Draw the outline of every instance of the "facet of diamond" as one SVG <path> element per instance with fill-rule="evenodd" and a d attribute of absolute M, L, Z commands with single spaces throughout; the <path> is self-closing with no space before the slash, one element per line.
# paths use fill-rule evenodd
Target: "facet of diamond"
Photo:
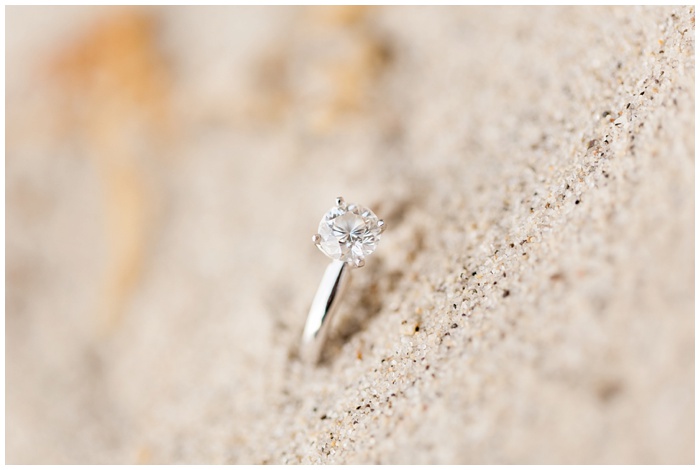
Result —
<path fill-rule="evenodd" d="M 345 262 L 357 267 L 363 266 L 366 257 L 374 252 L 379 241 L 385 224 L 368 208 L 355 204 L 346 204 L 342 198 L 337 198 L 335 207 L 331 208 L 323 217 L 319 225 L 318 234 L 314 236 L 314 241 L 321 251 L 331 258 Z"/>

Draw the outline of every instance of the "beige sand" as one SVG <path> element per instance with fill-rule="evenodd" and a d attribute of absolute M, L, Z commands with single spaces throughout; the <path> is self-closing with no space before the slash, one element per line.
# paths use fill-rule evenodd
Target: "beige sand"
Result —
<path fill-rule="evenodd" d="M 12 463 L 694 463 L 694 8 L 189 8 L 109 9 L 9 7 L 7 11 L 6 270 L 6 462 Z M 389 225 L 378 250 L 358 272 L 334 327 L 325 365 L 311 369 L 297 360 L 298 342 L 307 309 L 327 260 L 309 241 L 321 216 L 338 195 L 373 208 Z"/>

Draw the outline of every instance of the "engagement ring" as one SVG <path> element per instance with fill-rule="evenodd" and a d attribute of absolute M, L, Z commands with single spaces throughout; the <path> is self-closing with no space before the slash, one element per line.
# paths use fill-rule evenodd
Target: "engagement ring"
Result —
<path fill-rule="evenodd" d="M 346 204 L 342 197 L 337 197 L 335 206 L 324 215 L 319 225 L 318 232 L 311 238 L 317 247 L 332 260 L 325 272 L 310 309 L 303 334 L 302 355 L 304 359 L 314 364 L 320 360 L 323 347 L 332 317 L 338 306 L 338 302 L 349 282 L 350 271 L 354 268 L 362 268 L 365 264 L 365 258 L 374 252 L 385 228 L 384 221 L 380 219 L 368 208 L 355 204 Z"/>

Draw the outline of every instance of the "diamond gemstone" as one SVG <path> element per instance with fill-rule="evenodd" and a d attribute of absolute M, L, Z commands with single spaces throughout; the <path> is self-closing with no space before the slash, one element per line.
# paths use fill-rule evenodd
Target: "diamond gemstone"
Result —
<path fill-rule="evenodd" d="M 371 210 L 356 204 L 345 205 L 344 203 L 330 209 L 324 216 L 320 222 L 318 232 L 320 239 L 317 245 L 321 251 L 331 258 L 349 263 L 356 266 L 362 265 L 365 257 L 375 251 L 377 244 L 381 237 L 382 228 L 377 217 Z"/>

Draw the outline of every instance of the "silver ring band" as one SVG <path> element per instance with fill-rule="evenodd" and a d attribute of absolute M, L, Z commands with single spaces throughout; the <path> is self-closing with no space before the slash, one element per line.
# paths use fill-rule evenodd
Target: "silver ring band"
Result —
<path fill-rule="evenodd" d="M 306 361 L 314 364 L 319 362 L 333 316 L 337 310 L 340 299 L 350 280 L 350 268 L 348 263 L 334 259 L 326 269 L 316 294 L 314 298 L 308 315 L 303 334 L 301 357 Z"/>

